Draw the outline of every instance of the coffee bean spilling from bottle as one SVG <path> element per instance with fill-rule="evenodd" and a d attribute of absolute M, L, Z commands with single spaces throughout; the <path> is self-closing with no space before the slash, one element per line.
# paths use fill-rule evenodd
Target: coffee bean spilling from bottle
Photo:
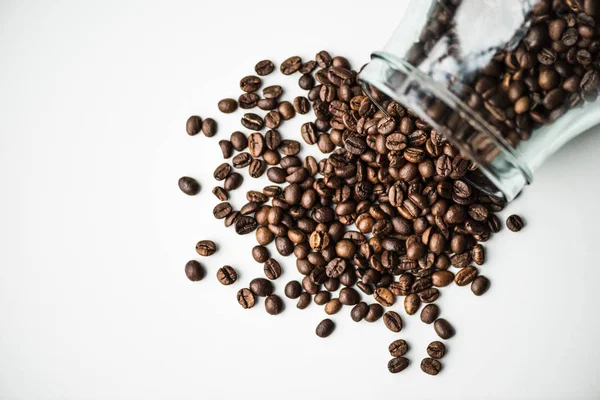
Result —
<path fill-rule="evenodd" d="M 275 294 L 271 281 L 281 277 L 282 267 L 266 247 L 272 243 L 281 256 L 295 256 L 299 278 L 285 284 L 284 296 L 297 302 L 297 309 L 304 309 L 313 301 L 331 317 L 347 306 L 353 321 L 379 322 L 393 333 L 402 333 L 403 319 L 398 308 L 390 310 L 398 302 L 409 316 L 420 311 L 420 318 L 443 340 L 450 339 L 456 331 L 435 303 L 447 285 L 469 286 L 476 296 L 483 295 L 490 286 L 489 280 L 479 272 L 486 259 L 483 243 L 501 229 L 502 221 L 494 214 L 504 209 L 504 203 L 481 193 L 464 178 L 478 167 L 463 157 L 442 135 L 396 101 L 381 100 L 385 112 L 379 109 L 358 85 L 357 76 L 347 59 L 320 51 L 313 60 L 304 62 L 298 57 L 289 57 L 278 68 L 285 75 L 299 75 L 298 84 L 308 94 L 285 101 L 282 86 L 274 85 L 262 88 L 262 77 L 276 71 L 275 64 L 269 60 L 260 61 L 255 68 L 257 74 L 244 77 L 240 82 L 242 92 L 237 101 L 228 97 L 218 102 L 218 108 L 227 115 L 239 108 L 246 110 L 239 124 L 248 132 L 237 131 L 218 143 L 225 162 L 215 167 L 213 178 L 222 183 L 211 190 L 217 200 L 212 215 L 240 235 L 253 234 L 258 244 L 249 251 L 255 261 L 263 265 L 264 277 L 257 277 L 237 292 L 237 300 L 244 309 L 253 308 L 263 296 L 265 311 L 274 316 L 285 311 L 283 297 Z M 228 202 L 229 193 L 243 185 L 242 168 L 254 179 L 266 175 L 271 185 L 247 191 L 245 204 L 238 209 Z M 445 344 L 436 340 L 429 345 L 420 368 L 429 375 L 440 373 Z M 407 341 L 398 338 L 390 346 L 389 372 L 398 373 L 409 366 Z M 282 135 L 286 120 L 313 111 L 314 121 L 304 123 L 298 133 Z M 233 285 L 238 278 L 234 267 L 227 265 L 216 269 L 217 280 L 224 285 Z M 187 124 L 188 134 L 209 131 L 209 136 L 216 134 L 216 122 L 206 127 L 196 115 Z M 185 270 L 189 280 L 198 281 L 204 277 L 204 267 L 196 261 L 189 261 Z M 316 327 L 316 335 L 324 339 L 335 333 L 335 322 L 326 317 Z M 199 255 L 207 257 L 219 250 L 214 241 L 204 239 L 198 242 L 195 248 Z M 315 145 L 324 155 L 322 159 L 299 156 L 302 145 L 294 136 L 311 146 Z M 198 193 L 200 186 L 188 177 L 180 190 L 189 195 Z M 520 217 L 512 215 L 506 223 L 511 230 L 518 231 L 524 224 Z"/>

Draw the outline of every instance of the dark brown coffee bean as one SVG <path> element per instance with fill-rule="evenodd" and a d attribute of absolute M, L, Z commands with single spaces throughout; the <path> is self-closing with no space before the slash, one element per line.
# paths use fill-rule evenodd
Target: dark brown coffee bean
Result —
<path fill-rule="evenodd" d="M 232 211 L 232 208 L 229 202 L 223 202 L 218 204 L 218 205 L 214 207 L 213 212 L 214 217 L 218 219 L 222 219 L 229 215 Z"/>
<path fill-rule="evenodd" d="M 477 277 L 478 271 L 476 267 L 472 266 L 468 266 L 463 268 L 457 272 L 454 279 L 455 283 L 459 286 L 464 286 L 471 283 Z"/>
<path fill-rule="evenodd" d="M 327 68 L 331 66 L 332 64 L 332 58 L 328 52 L 324 50 L 323 50 L 318 53 L 317 54 L 315 58 L 317 63 L 320 68 Z"/>
<path fill-rule="evenodd" d="M 264 272 L 266 277 L 271 280 L 275 280 L 281 276 L 281 267 L 279 263 L 274 259 L 270 258 L 264 264 Z"/>
<path fill-rule="evenodd" d="M 442 318 L 438 318 L 434 323 L 434 329 L 438 336 L 442 338 L 443 339 L 448 339 L 454 336 L 455 332 L 453 327 L 452 326 L 448 321 Z"/>
<path fill-rule="evenodd" d="M 236 271 L 230 266 L 226 265 L 218 269 L 217 274 L 217 278 L 220 283 L 224 285 L 230 285 L 234 283 L 237 279 L 237 275 Z"/>
<path fill-rule="evenodd" d="M 232 159 L 233 168 L 234 167 L 238 169 L 243 168 L 249 166 L 252 161 L 252 156 L 247 152 L 243 152 L 238 154 Z"/>
<path fill-rule="evenodd" d="M 337 278 L 341 276 L 346 269 L 347 265 L 345 260 L 341 258 L 335 258 L 328 263 L 325 269 L 326 275 L 331 278 Z M 311 239 L 313 239 L 313 245 L 315 236 L 313 232 L 313 235 L 311 235 Z M 325 238 L 329 236 L 322 237 Z M 321 242 L 324 243 L 326 242 Z"/>
<path fill-rule="evenodd" d="M 215 135 L 217 132 L 217 125 L 216 121 L 211 118 L 206 118 L 202 123 L 202 130 L 203 134 L 207 137 L 211 137 Z"/>
<path fill-rule="evenodd" d="M 595 70 L 588 70 L 585 74 L 581 80 L 580 86 L 583 91 L 588 92 L 593 92 L 597 90 L 600 81 L 600 77 L 599 73 Z"/>
<path fill-rule="evenodd" d="M 252 76 L 247 76 L 241 79 L 240 83 L 240 87 L 242 91 L 247 92 L 256 92 L 260 87 L 262 83 L 262 81 L 258 76 L 254 76 L 250 75 Z"/>
<path fill-rule="evenodd" d="M 306 97 L 302 96 L 297 96 L 293 101 L 293 105 L 296 112 L 300 114 L 306 114 L 308 113 L 310 109 L 310 105 L 309 101 Z"/>
<path fill-rule="evenodd" d="M 241 124 L 248 129 L 256 131 L 263 129 L 264 125 L 264 121 L 259 115 L 252 113 L 245 113 L 241 120 Z"/>
<path fill-rule="evenodd" d="M 483 265 L 485 261 L 485 257 L 484 248 L 481 244 L 477 244 L 471 249 L 471 253 L 473 261 L 479 265 Z"/>
<path fill-rule="evenodd" d="M 474 294 L 478 296 L 480 296 L 484 294 L 488 290 L 490 286 L 490 282 L 488 278 L 482 275 L 478 275 L 474 280 L 471 285 L 471 289 Z"/>
<path fill-rule="evenodd" d="M 257 105 L 260 109 L 265 110 L 273 110 L 277 108 L 278 104 L 277 100 L 275 99 L 260 99 L 257 103 Z"/>
<path fill-rule="evenodd" d="M 441 270 L 439 271 L 435 271 L 431 276 L 431 278 L 433 286 L 439 287 L 443 287 L 447 286 L 452 283 L 454 279 L 454 275 L 452 272 L 445 270 Z"/>
<path fill-rule="evenodd" d="M 277 85 L 273 85 L 267 87 L 263 89 L 263 97 L 266 99 L 277 99 L 283 94 L 283 90 L 281 86 Z"/>
<path fill-rule="evenodd" d="M 235 223 L 240 216 L 240 213 L 236 211 L 231 213 L 225 217 L 224 222 L 225 227 L 229 227 Z"/>
<path fill-rule="evenodd" d="M 391 357 L 399 357 L 405 355 L 408 351 L 409 347 L 406 341 L 402 339 L 400 339 L 393 341 L 388 347 Z"/>
<path fill-rule="evenodd" d="M 331 293 L 328 291 L 323 291 L 319 292 L 315 295 L 314 300 L 315 304 L 322 306 L 324 305 L 331 300 Z"/>
<path fill-rule="evenodd" d="M 407 368 L 409 364 L 409 360 L 407 358 L 403 357 L 396 357 L 391 359 L 388 363 L 388 370 L 392 373 L 398 373 L 402 371 Z"/>
<path fill-rule="evenodd" d="M 258 62 L 255 66 L 255 72 L 260 76 L 264 76 L 268 75 L 272 73 L 274 69 L 274 65 L 272 61 L 268 60 L 263 60 Z"/>
<path fill-rule="evenodd" d="M 261 156 L 264 151 L 266 146 L 264 137 L 258 132 L 253 132 L 248 138 L 248 148 L 251 156 L 256 158 Z"/>
<path fill-rule="evenodd" d="M 359 303 L 355 305 L 352 309 L 350 314 L 353 321 L 358 322 L 359 322 L 367 316 L 369 309 L 368 305 L 364 302 L 359 302 Z"/>
<path fill-rule="evenodd" d="M 283 310 L 283 303 L 280 297 L 274 294 L 267 296 L 265 300 L 265 309 L 268 314 L 272 315 L 276 315 L 280 314 Z"/>
<path fill-rule="evenodd" d="M 224 158 L 226 159 L 232 156 L 233 152 L 233 147 L 230 141 L 226 140 L 222 140 L 218 142 Z"/>
<path fill-rule="evenodd" d="M 311 296 L 308 292 L 305 292 L 301 293 L 298 299 L 297 306 L 298 309 L 304 309 L 310 305 L 311 301 Z"/>
<path fill-rule="evenodd" d="M 201 132 L 202 128 L 202 121 L 201 117 L 194 115 L 189 117 L 186 123 L 186 131 L 188 135 L 193 136 Z"/>
<path fill-rule="evenodd" d="M 272 283 L 268 280 L 264 278 L 254 278 L 250 283 L 249 287 L 253 294 L 257 296 L 264 297 L 271 295 L 273 292 L 273 287 Z"/>
<path fill-rule="evenodd" d="M 300 57 L 296 56 L 292 56 L 284 61 L 280 66 L 280 71 L 285 75 L 290 75 L 297 71 L 301 68 L 302 64 L 302 61 Z"/>
<path fill-rule="evenodd" d="M 421 363 L 421 370 L 426 373 L 430 375 L 437 375 L 440 371 L 442 367 L 441 364 L 438 360 L 431 358 L 424 358 Z"/>
<path fill-rule="evenodd" d="M 237 293 L 237 299 L 238 303 L 243 307 L 241 308 L 247 309 L 252 308 L 255 304 L 255 298 L 253 293 L 247 288 L 242 288 L 244 289 L 240 289 Z"/>
<path fill-rule="evenodd" d="M 238 104 L 240 108 L 245 109 L 251 109 L 257 106 L 258 103 L 260 99 L 259 95 L 255 93 L 245 93 L 241 95 L 240 95 L 238 99 Z"/>
<path fill-rule="evenodd" d="M 198 182 L 193 178 L 185 176 L 179 179 L 178 184 L 179 187 L 182 192 L 190 196 L 192 196 L 198 194 L 200 190 L 200 186 Z"/>
<path fill-rule="evenodd" d="M 383 320 L 386 327 L 393 332 L 400 332 L 402 329 L 402 320 L 399 314 L 393 311 L 387 311 L 383 316 Z"/>
<path fill-rule="evenodd" d="M 327 302 L 324 309 L 326 314 L 331 315 L 335 314 L 340 311 L 343 306 L 339 299 L 338 298 L 334 298 Z"/>
<path fill-rule="evenodd" d="M 252 255 L 255 261 L 259 263 L 263 263 L 267 261 L 269 258 L 269 250 L 265 247 L 261 245 L 258 245 L 252 248 Z"/>
<path fill-rule="evenodd" d="M 365 140 L 359 136 L 354 134 L 349 134 L 344 141 L 344 146 L 347 151 L 352 154 L 359 155 L 364 153 L 367 147 Z"/>
<path fill-rule="evenodd" d="M 283 183 L 285 182 L 286 174 L 284 170 L 278 167 L 272 167 L 267 170 L 267 176 L 270 181 L 274 183 Z"/>
<path fill-rule="evenodd" d="M 238 105 L 237 104 L 236 100 L 231 98 L 226 98 L 219 101 L 218 106 L 219 110 L 224 113 L 228 113 L 226 114 L 232 113 L 237 110 Z"/>
<path fill-rule="evenodd" d="M 213 176 L 217 181 L 221 181 L 226 179 L 230 174 L 232 169 L 230 164 L 226 163 L 222 163 L 222 164 L 218 166 L 215 170 L 213 174 Z"/>
<path fill-rule="evenodd" d="M 285 287 L 284 292 L 286 296 L 287 297 L 291 299 L 297 299 L 302 293 L 302 288 L 301 284 L 297 281 L 294 280 L 287 283 Z"/>
<path fill-rule="evenodd" d="M 299 141 L 293 140 L 282 140 L 279 147 L 279 151 L 283 154 L 289 156 L 298 154 L 300 151 L 301 146 Z"/>
<path fill-rule="evenodd" d="M 217 249 L 216 245 L 213 241 L 209 240 L 200 240 L 196 245 L 196 250 L 199 255 L 204 256 L 210 256 L 214 254 L 215 253 Z"/>
<path fill-rule="evenodd" d="M 258 178 L 262 176 L 265 172 L 266 170 L 266 165 L 265 161 L 258 159 L 253 159 L 249 166 L 249 171 L 248 169 L 249 175 L 253 178 Z"/>
<path fill-rule="evenodd" d="M 303 63 L 299 70 L 300 73 L 304 75 L 309 75 L 310 77 L 310 73 L 314 71 L 317 66 L 317 62 L 313 60 L 306 61 L 308 62 Z M 307 89 L 304 90 L 308 90 L 314 86 L 314 78 L 313 81 L 313 85 L 312 85 Z M 303 89 L 302 85 L 300 85 Z"/>
<path fill-rule="evenodd" d="M 248 216 L 240 216 L 235 222 L 235 230 L 237 234 L 242 235 L 247 234 L 253 232 L 257 228 L 257 224 L 256 220 L 252 217 Z"/>
<path fill-rule="evenodd" d="M 302 72 L 303 74 L 298 81 L 299 87 L 305 90 L 309 90 L 314 86 L 315 82 L 314 78 L 313 77 L 310 73 Z"/>
<path fill-rule="evenodd" d="M 418 295 L 413 293 L 412 293 L 408 295 L 407 295 L 404 300 L 404 307 L 407 314 L 412 315 L 416 313 L 420 307 L 421 301 Z"/>
<path fill-rule="evenodd" d="M 191 260 L 186 263 L 185 268 L 185 273 L 187 278 L 191 281 L 199 281 L 204 278 L 205 273 L 204 269 L 198 261 L 194 260 Z"/>
<path fill-rule="evenodd" d="M 284 120 L 288 120 L 294 117 L 296 112 L 294 106 L 288 101 L 284 101 L 279 104 L 277 109 L 279 113 Z"/>
<path fill-rule="evenodd" d="M 322 320 L 317 326 L 315 331 L 317 336 L 323 338 L 325 338 L 331 335 L 335 329 L 335 325 L 333 321 L 332 320 L 327 318 L 327 319 Z"/>
<path fill-rule="evenodd" d="M 374 303 L 369 305 L 369 309 L 364 319 L 368 322 L 374 322 L 378 320 L 382 317 L 384 313 L 384 309 L 380 304 Z"/>
<path fill-rule="evenodd" d="M 374 293 L 374 299 L 382 305 L 382 306 L 389 307 L 393 305 L 395 300 L 395 297 L 392 292 L 388 291 L 390 290 L 386 288 L 377 288 Z"/>
<path fill-rule="evenodd" d="M 427 324 L 430 324 L 434 322 L 439 316 L 440 311 L 438 306 L 434 304 L 429 304 L 425 306 L 421 312 L 420 317 L 421 321 Z"/>
<path fill-rule="evenodd" d="M 234 190 L 240 187 L 243 182 L 243 176 L 240 174 L 236 172 L 232 172 L 226 179 L 224 183 L 224 186 L 225 190 L 230 191 Z"/>
<path fill-rule="evenodd" d="M 265 115 L 264 122 L 266 127 L 270 129 L 275 129 L 279 127 L 281 123 L 282 119 L 282 118 L 278 111 L 272 110 Z"/>
<path fill-rule="evenodd" d="M 440 359 L 445 355 L 446 349 L 445 345 L 442 342 L 438 341 L 433 341 L 428 345 L 427 350 L 428 355 L 432 358 L 436 359 Z"/>
<path fill-rule="evenodd" d="M 360 300 L 360 296 L 358 292 L 354 289 L 349 287 L 345 287 L 340 290 L 339 297 L 340 303 L 344 305 L 357 305 Z"/>
<path fill-rule="evenodd" d="M 508 217 L 506 221 L 506 225 L 508 229 L 514 232 L 518 232 L 522 229 L 524 224 L 523 223 L 522 218 L 518 215 L 512 215 Z"/>

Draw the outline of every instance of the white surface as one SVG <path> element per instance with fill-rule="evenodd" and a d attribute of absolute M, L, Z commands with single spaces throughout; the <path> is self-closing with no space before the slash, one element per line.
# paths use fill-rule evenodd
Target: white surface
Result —
<path fill-rule="evenodd" d="M 476 299 L 467 288 L 448 287 L 439 301 L 443 313 L 459 330 L 449 342 L 443 373 L 432 378 L 418 368 L 427 344 L 436 338 L 432 328 L 404 315 L 405 328 L 399 335 L 387 331 L 382 324 L 352 323 L 348 307 L 334 318 L 339 327 L 327 341 L 315 337 L 314 327 L 325 315 L 315 304 L 300 312 L 291 301 L 282 315 L 274 317 L 265 314 L 262 301 L 253 310 L 243 311 L 235 300 L 235 292 L 263 270 L 249 256 L 254 237 L 239 237 L 212 218 L 212 170 L 220 160 L 217 142 L 238 127 L 237 118 L 218 115 L 216 104 L 221 97 L 238 95 L 238 82 L 262 58 L 271 57 L 278 62 L 295 53 L 307 59 L 323 48 L 350 57 L 358 66 L 392 34 L 404 4 L 399 1 L 341 2 L 228 1 L 214 2 L 55 2 L 3 1 L 0 6 L 0 181 L 3 185 L 0 200 L 0 399 L 230 399 L 245 395 L 247 399 L 355 398 L 456 399 L 591 399 L 600 397 L 599 297 L 598 238 L 598 132 L 581 137 L 562 150 L 536 174 L 537 181 L 501 215 L 522 213 L 528 225 L 519 235 L 504 231 L 487 244 L 489 262 L 482 269 L 494 284 L 487 295 Z M 195 242 L 210 237 L 222 246 L 215 256 L 202 260 L 209 276 L 197 285 L 186 280 L 182 266 L 195 255 Z M 409 340 L 411 367 L 397 376 L 387 373 L 388 343 L 399 337 Z M 195 113 L 218 118 L 221 130 L 215 138 L 188 137 L 183 129 L 188 116 Z M 221 287 L 213 275 L 224 262 L 240 270 L 240 280 L 232 287 Z M 186 197 L 177 189 L 177 178 L 191 174 L 203 184 L 200 196 Z M 285 261 L 286 275 L 276 282 L 277 291 L 298 275 L 291 259 Z M 302 117 L 280 129 L 286 137 L 296 137 Z M 276 75 L 266 80 L 294 85 L 297 79 Z M 240 189 L 232 202 L 239 207 L 243 201 Z M 263 187 L 247 179 L 243 188 Z"/>

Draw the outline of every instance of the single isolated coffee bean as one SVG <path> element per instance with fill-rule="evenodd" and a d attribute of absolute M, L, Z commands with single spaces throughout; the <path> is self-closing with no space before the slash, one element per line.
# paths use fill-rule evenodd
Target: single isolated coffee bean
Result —
<path fill-rule="evenodd" d="M 237 297 L 238 303 L 243 307 L 241 308 L 247 309 L 252 308 L 255 304 L 255 298 L 253 293 L 247 288 L 242 288 L 244 289 L 240 289 L 237 293 Z"/>
<path fill-rule="evenodd" d="M 275 68 L 273 62 L 269 60 L 263 60 L 258 62 L 255 66 L 255 71 L 257 75 L 261 76 L 265 76 L 271 74 Z"/>
<path fill-rule="evenodd" d="M 508 229 L 514 232 L 518 232 L 522 229 L 524 224 L 523 223 L 522 218 L 518 215 L 512 215 L 508 217 L 506 221 L 506 225 Z"/>
<path fill-rule="evenodd" d="M 471 287 L 472 292 L 477 296 L 480 296 L 487 292 L 490 286 L 490 282 L 488 278 L 482 275 L 480 275 L 472 282 Z"/>
<path fill-rule="evenodd" d="M 455 332 L 454 328 L 450 324 L 448 321 L 442 318 L 438 318 L 434 323 L 434 329 L 440 338 L 444 339 L 448 339 L 454 336 Z"/>
<path fill-rule="evenodd" d="M 204 256 L 210 256 L 214 254 L 215 253 L 217 249 L 216 245 L 213 241 L 209 240 L 200 240 L 196 245 L 196 250 L 199 255 Z"/>
<path fill-rule="evenodd" d="M 331 335 L 335 329 L 335 325 L 333 321 L 331 319 L 327 318 L 323 320 L 317 325 L 317 326 L 315 331 L 317 336 L 323 338 L 325 338 Z"/>
<path fill-rule="evenodd" d="M 431 358 L 424 358 L 421 363 L 421 367 L 422 371 L 430 375 L 437 375 L 440 371 L 442 367 L 440 362 L 438 360 Z"/>
<path fill-rule="evenodd" d="M 427 354 L 432 358 L 436 359 L 440 359 L 445 355 L 446 349 L 445 345 L 442 342 L 438 341 L 433 341 L 428 345 L 427 350 Z"/>
<path fill-rule="evenodd" d="M 402 329 L 402 321 L 401 316 L 397 313 L 393 311 L 387 311 L 383 316 L 383 320 L 386 327 L 393 332 L 400 332 Z"/>
<path fill-rule="evenodd" d="M 238 105 L 237 104 L 236 100 L 231 98 L 227 98 L 220 100 L 218 104 L 218 107 L 220 111 L 227 114 L 232 113 L 237 110 Z"/>
<path fill-rule="evenodd" d="M 250 282 L 249 287 L 253 294 L 260 297 L 265 297 L 271 295 L 273 292 L 273 287 L 272 283 L 268 280 L 264 278 L 255 278 Z"/>
<path fill-rule="evenodd" d="M 422 322 L 429 324 L 433 323 L 439 316 L 440 312 L 439 307 L 435 304 L 429 304 L 425 306 L 421 312 L 420 317 Z"/>
<path fill-rule="evenodd" d="M 202 130 L 203 134 L 207 137 L 211 137 L 215 135 L 217 132 L 217 124 L 215 120 L 211 118 L 206 118 L 202 123 Z"/>
<path fill-rule="evenodd" d="M 189 117 L 186 123 L 186 131 L 188 135 L 193 136 L 201 132 L 202 128 L 202 121 L 201 117 L 194 115 Z"/>
<path fill-rule="evenodd" d="M 393 341 L 388 347 L 391 357 L 399 357 L 405 355 L 408 351 L 409 347 L 406 341 L 402 339 L 400 339 Z"/>
<path fill-rule="evenodd" d="M 199 281 L 204 278 L 205 273 L 204 269 L 198 261 L 194 260 L 191 260 L 186 263 L 185 268 L 185 273 L 187 277 L 190 281 Z"/>
<path fill-rule="evenodd" d="M 179 179 L 178 184 L 179 187 L 182 192 L 190 196 L 192 196 L 198 194 L 200 190 L 200 186 L 198 182 L 193 178 L 185 176 Z"/>
<path fill-rule="evenodd" d="M 388 362 L 388 370 L 392 373 L 398 373 L 402 371 L 408 367 L 409 363 L 408 359 L 404 357 L 395 357 Z"/>
<path fill-rule="evenodd" d="M 269 315 L 276 315 L 280 314 L 283 310 L 283 303 L 280 297 L 274 294 L 268 296 L 265 300 L 265 309 Z"/>
<path fill-rule="evenodd" d="M 221 284 L 226 285 L 230 285 L 234 283 L 237 279 L 237 275 L 236 271 L 230 266 L 226 265 L 218 269 L 217 274 L 217 278 Z"/>

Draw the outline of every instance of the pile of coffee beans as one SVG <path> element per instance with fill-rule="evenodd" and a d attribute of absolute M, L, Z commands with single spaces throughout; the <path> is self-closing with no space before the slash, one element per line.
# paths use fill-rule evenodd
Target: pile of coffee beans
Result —
<path fill-rule="evenodd" d="M 381 100 L 381 109 L 363 92 L 347 59 L 321 50 L 313 60 L 305 61 L 294 55 L 279 66 L 284 75 L 299 74 L 298 85 L 308 93 L 289 101 L 283 100 L 283 89 L 276 84 L 263 88 L 261 77 L 275 72 L 275 64 L 269 60 L 260 61 L 255 68 L 256 74 L 241 78 L 240 85 L 242 92 L 237 101 L 227 97 L 217 104 L 226 115 L 239 107 L 247 111 L 239 122 L 246 132 L 236 131 L 218 142 L 225 162 L 214 168 L 214 180 L 224 183 L 215 187 L 212 192 L 218 200 L 212 215 L 240 235 L 255 234 L 257 245 L 251 249 L 252 258 L 263 265 L 264 277 L 257 277 L 237 292 L 237 300 L 244 309 L 253 308 L 262 296 L 266 312 L 273 315 L 283 312 L 283 299 L 275 294 L 271 281 L 281 277 L 281 266 L 266 247 L 272 243 L 281 256 L 295 256 L 299 278 L 285 284 L 284 297 L 296 300 L 298 309 L 305 309 L 312 301 L 323 308 L 328 316 L 350 306 L 353 321 L 379 322 L 392 332 L 401 332 L 404 324 L 399 311 L 385 310 L 400 302 L 408 316 L 420 311 L 420 317 L 443 340 L 451 339 L 455 331 L 435 303 L 447 285 L 469 286 L 476 296 L 484 294 L 490 286 L 489 280 L 479 272 L 485 261 L 484 243 L 502 228 L 496 213 L 504 208 L 504 203 L 482 193 L 463 177 L 477 165 L 466 159 L 438 132 L 396 101 Z M 300 156 L 302 145 L 299 140 L 283 138 L 277 128 L 297 114 L 306 114 L 311 109 L 315 120 L 303 124 L 298 135 L 307 145 L 315 145 L 324 155 L 321 160 Z M 236 210 L 228 201 L 230 191 L 240 188 L 243 177 L 236 170 L 247 169 L 252 178 L 265 175 L 272 183 L 260 190 L 246 191 L 247 203 Z M 409 366 L 407 342 L 399 338 L 390 345 L 389 371 L 396 374 Z M 438 341 L 429 345 L 420 369 L 433 376 L 440 371 L 445 345 Z M 236 270 L 224 265 L 216 271 L 219 282 L 227 286 L 237 280 Z M 316 326 L 316 335 L 325 339 L 334 332 L 335 323 L 327 317 Z M 200 256 L 210 256 L 218 250 L 214 242 L 202 239 L 195 247 Z M 200 280 L 204 269 L 194 260 L 185 267 L 189 280 Z M 199 117 L 190 117 L 188 132 L 207 131 L 199 125 Z M 523 226 L 523 221 L 512 215 L 507 223 L 512 231 Z M 184 193 L 195 192 L 185 187 Z"/>

